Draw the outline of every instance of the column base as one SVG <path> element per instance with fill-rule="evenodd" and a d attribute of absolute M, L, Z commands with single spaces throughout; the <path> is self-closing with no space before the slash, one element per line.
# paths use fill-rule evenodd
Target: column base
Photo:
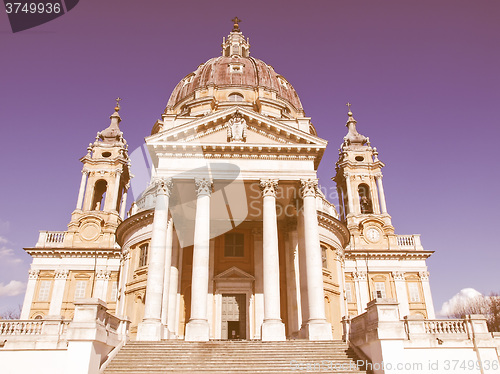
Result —
<path fill-rule="evenodd" d="M 313 341 L 329 341 L 333 340 L 333 337 L 331 324 L 325 321 L 311 321 L 301 328 L 299 335 L 301 338 Z"/>
<path fill-rule="evenodd" d="M 163 326 L 160 321 L 144 321 L 138 324 L 137 336 L 136 340 L 141 341 L 161 341 L 163 338 Z"/>
<path fill-rule="evenodd" d="M 286 341 L 285 330 L 285 326 L 281 320 L 269 320 L 263 322 L 261 330 L 261 341 Z"/>
<path fill-rule="evenodd" d="M 185 336 L 184 341 L 209 341 L 210 327 L 207 320 L 192 320 L 187 323 L 185 332 Z"/>

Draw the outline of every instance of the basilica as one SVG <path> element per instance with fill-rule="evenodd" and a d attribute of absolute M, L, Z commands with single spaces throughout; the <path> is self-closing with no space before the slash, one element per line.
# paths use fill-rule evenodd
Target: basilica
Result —
<path fill-rule="evenodd" d="M 210 59 L 185 76 L 175 87 L 159 120 L 153 126 L 146 143 L 153 165 L 150 183 L 127 212 L 127 195 L 132 175 L 127 143 L 120 128 L 120 107 L 118 102 L 108 127 L 99 133 L 83 158 L 82 178 L 76 206 L 66 232 L 42 232 L 35 247 L 25 249 L 33 258 L 21 319 L 43 319 L 51 315 L 73 319 L 75 299 L 94 297 L 105 301 L 111 313 L 130 319 L 130 339 L 138 341 L 236 339 L 278 341 L 289 339 L 332 340 L 342 337 L 341 318 L 363 313 L 368 303 L 377 298 L 397 299 L 400 316 L 435 317 L 425 260 L 433 253 L 422 249 L 419 235 L 396 235 L 386 204 L 381 171 L 384 165 L 368 138 L 358 132 L 357 123 L 349 107 L 346 130 L 333 175 L 341 205 L 336 208 L 318 188 L 317 170 L 327 144 L 305 113 L 298 95 L 290 82 L 262 60 L 250 56 L 250 45 L 235 20 L 233 29 L 223 41 L 221 55 Z"/>

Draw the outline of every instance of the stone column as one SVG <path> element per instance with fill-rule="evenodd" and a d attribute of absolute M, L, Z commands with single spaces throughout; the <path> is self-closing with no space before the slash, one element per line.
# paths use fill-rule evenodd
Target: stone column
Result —
<path fill-rule="evenodd" d="M 261 333 L 262 325 L 264 318 L 264 305 L 263 282 L 263 249 L 262 228 L 253 228 L 252 232 L 254 243 L 254 263 L 255 285 L 255 324 L 254 339 L 261 339 Z"/>
<path fill-rule="evenodd" d="M 176 330 L 177 321 L 176 323 L 177 305 L 178 286 L 179 274 L 179 248 L 178 241 L 173 238 L 172 251 L 172 263 L 170 273 L 169 292 L 168 309 L 167 320 L 167 324 L 169 332 L 169 338 L 176 336 Z"/>
<path fill-rule="evenodd" d="M 146 341 L 158 341 L 162 339 L 163 328 L 161 322 L 161 316 L 165 257 L 168 216 L 169 200 L 172 184 L 172 179 L 159 179 L 156 181 L 157 187 L 155 209 L 152 231 L 152 237 L 149 252 L 149 260 L 146 289 L 146 293 L 144 317 L 142 322 L 138 326 L 137 340 Z"/>
<path fill-rule="evenodd" d="M 304 225 L 305 263 L 307 275 L 307 295 L 309 311 L 304 333 L 306 338 L 310 340 L 333 340 L 331 324 L 327 322 L 325 314 L 324 293 L 321 251 L 319 237 L 316 203 L 316 191 L 318 182 L 316 179 L 301 180 L 301 194 L 303 199 Z"/>
<path fill-rule="evenodd" d="M 435 312 L 432 298 L 430 286 L 429 281 L 429 272 L 427 271 L 421 271 L 419 273 L 422 284 L 422 286 L 427 313 L 427 318 L 430 319 L 435 319 Z"/>
<path fill-rule="evenodd" d="M 168 318 L 168 305 L 169 301 L 170 279 L 170 275 L 172 259 L 172 250 L 173 228 L 173 221 L 171 217 L 168 222 L 166 239 L 165 250 L 165 258 L 164 275 L 163 288 L 162 303 L 161 322 L 165 327 L 164 334 L 164 338 L 169 339 L 169 331 L 167 326 Z"/>
<path fill-rule="evenodd" d="M 215 338 L 214 333 L 214 318 L 213 314 L 214 304 L 214 281 L 215 261 L 215 244 L 214 239 L 210 240 L 209 257 L 209 280 L 208 284 L 207 305 L 207 320 L 208 318 L 211 333 L 210 338 Z"/>
<path fill-rule="evenodd" d="M 346 181 L 346 187 L 347 191 L 348 203 L 349 210 L 348 214 L 354 214 L 354 204 L 352 191 L 351 186 L 350 176 L 349 173 L 344 173 L 344 177 Z"/>
<path fill-rule="evenodd" d="M 354 271 L 353 274 L 356 286 L 356 296 L 358 311 L 359 314 L 363 313 L 366 308 L 367 304 L 369 300 L 369 295 L 367 279 L 367 273 L 364 271 Z"/>
<path fill-rule="evenodd" d="M 281 320 L 280 309 L 280 280 L 279 275 L 280 271 L 279 264 L 278 241 L 278 234 L 276 208 L 276 189 L 278 184 L 278 180 L 269 179 L 260 181 L 260 185 L 262 189 L 263 201 L 263 268 L 264 302 L 264 320 L 262 326 L 261 340 L 266 341 L 281 341 L 285 340 L 285 326 Z"/>
<path fill-rule="evenodd" d="M 125 303 L 126 305 L 125 297 L 125 293 L 126 285 L 128 278 L 128 274 L 131 255 L 128 248 L 122 252 L 121 267 L 122 265 L 120 276 L 117 293 L 117 315 L 121 318 L 125 318 Z"/>
<path fill-rule="evenodd" d="M 287 237 L 285 250 L 286 252 L 286 270 L 287 292 L 287 312 L 288 316 L 289 332 L 292 337 L 297 335 L 300 329 L 302 319 L 300 311 L 300 284 L 299 277 L 298 246 L 297 223 L 296 221 L 289 221 L 287 224 Z"/>
<path fill-rule="evenodd" d="M 61 309 L 64 296 L 64 291 L 66 283 L 69 273 L 69 271 L 65 269 L 60 269 L 55 271 L 55 278 L 49 310 L 48 315 L 53 316 L 61 316 Z"/>
<path fill-rule="evenodd" d="M 382 182 L 382 175 L 381 173 L 374 176 L 376 177 L 378 189 L 380 197 L 380 203 L 382 215 L 387 213 L 387 209 L 386 204 L 385 195 Z"/>
<path fill-rule="evenodd" d="M 401 320 L 404 317 L 409 315 L 409 307 L 408 296 L 404 274 L 405 273 L 398 271 L 394 271 L 396 272 L 392 272 L 395 284 L 396 297 L 399 304 L 398 306 Z"/>
<path fill-rule="evenodd" d="M 374 214 L 380 214 L 381 212 L 381 208 L 378 195 L 377 190 L 372 182 L 371 175 L 370 177 L 370 193 L 372 202 L 372 206 Z M 377 179 L 376 177 L 375 175 L 375 179 Z"/>
<path fill-rule="evenodd" d="M 113 193 L 111 201 L 111 206 L 107 208 L 112 211 L 117 211 L 118 198 L 119 192 L 121 175 L 122 171 L 120 170 L 116 170 L 115 173 L 116 174 L 115 178 L 114 189 L 112 193 Z"/>
<path fill-rule="evenodd" d="M 95 287 L 93 293 L 92 298 L 96 298 L 101 299 L 101 300 L 106 302 L 107 294 L 108 282 L 111 275 L 111 271 L 102 270 L 102 269 L 96 272 L 96 280 Z"/>
<path fill-rule="evenodd" d="M 197 191 L 197 199 L 195 220 L 192 277 L 191 308 L 191 317 L 186 326 L 185 341 L 209 341 L 210 330 L 207 315 L 207 305 L 209 265 L 210 229 L 210 201 L 213 185 L 212 181 L 206 178 L 195 178 L 195 182 Z"/>
<path fill-rule="evenodd" d="M 123 192 L 120 210 L 120 216 L 123 221 L 125 218 L 126 212 L 127 194 L 128 188 L 131 186 L 129 185 L 131 184 L 127 183 L 124 188 L 124 192 Z"/>
<path fill-rule="evenodd" d="M 19 319 L 24 320 L 29 319 L 29 315 L 31 310 L 31 306 L 33 301 L 36 284 L 40 270 L 31 269 L 29 272 L 29 278 L 26 291 L 21 314 Z"/>
<path fill-rule="evenodd" d="M 85 186 L 87 178 L 88 171 L 84 169 L 83 171 L 82 169 L 82 177 L 79 191 L 78 198 L 76 206 L 77 211 L 78 210 L 82 210 L 83 198 L 84 198 Z"/>

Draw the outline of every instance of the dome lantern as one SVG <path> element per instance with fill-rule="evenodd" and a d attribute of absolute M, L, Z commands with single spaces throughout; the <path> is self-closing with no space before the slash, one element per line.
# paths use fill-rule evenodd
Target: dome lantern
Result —
<path fill-rule="evenodd" d="M 222 49 L 222 56 L 229 57 L 249 57 L 250 53 L 249 48 L 250 48 L 249 39 L 244 37 L 239 27 L 239 23 L 241 20 L 236 16 L 233 20 L 233 29 L 230 33 L 227 38 L 223 38 Z"/>

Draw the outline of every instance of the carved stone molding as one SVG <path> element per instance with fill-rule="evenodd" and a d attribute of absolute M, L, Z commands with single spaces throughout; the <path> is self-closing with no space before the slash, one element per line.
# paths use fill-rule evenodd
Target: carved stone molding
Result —
<path fill-rule="evenodd" d="M 367 275 L 366 271 L 356 271 L 352 273 L 355 280 L 360 281 L 360 280 L 363 281 L 367 279 Z"/>
<path fill-rule="evenodd" d="M 428 281 L 429 279 L 429 275 L 430 275 L 428 271 L 422 271 L 418 273 L 420 274 L 419 275 L 421 279 L 421 280 Z"/>
<path fill-rule="evenodd" d="M 260 186 L 262 191 L 262 195 L 263 197 L 270 196 L 276 197 L 276 191 L 278 184 L 278 179 L 263 179 L 261 180 L 260 181 Z"/>
<path fill-rule="evenodd" d="M 164 194 L 168 196 L 170 196 L 172 190 L 173 184 L 173 182 L 171 178 L 157 178 L 153 181 L 156 186 L 156 190 L 157 194 Z"/>
<path fill-rule="evenodd" d="M 195 185 L 196 191 L 198 196 L 203 195 L 211 195 L 213 187 L 213 181 L 208 178 L 195 178 Z"/>
<path fill-rule="evenodd" d="M 395 281 L 404 281 L 405 279 L 404 272 L 397 271 L 393 271 L 395 272 L 392 272 L 393 277 Z"/>
<path fill-rule="evenodd" d="M 39 275 L 40 271 L 41 270 L 35 269 L 37 270 L 31 269 L 30 269 L 28 273 L 29 275 L 29 279 L 37 279 Z"/>
<path fill-rule="evenodd" d="M 246 133 L 247 125 L 246 121 L 239 113 L 235 113 L 233 117 L 228 121 L 227 126 L 228 126 L 227 131 L 227 138 L 228 142 L 241 143 L 246 142 L 246 137 L 247 137 Z"/>
<path fill-rule="evenodd" d="M 55 271 L 55 279 L 67 279 L 69 275 L 69 271 L 66 269 L 60 269 Z"/>
<path fill-rule="evenodd" d="M 98 279 L 105 280 L 109 280 L 111 276 L 111 271 L 99 270 L 98 272 L 97 270 L 96 277 Z"/>
<path fill-rule="evenodd" d="M 309 197 L 315 197 L 317 192 L 318 180 L 319 179 L 301 179 L 301 184 L 300 193 L 302 197 L 302 198 Z"/>

